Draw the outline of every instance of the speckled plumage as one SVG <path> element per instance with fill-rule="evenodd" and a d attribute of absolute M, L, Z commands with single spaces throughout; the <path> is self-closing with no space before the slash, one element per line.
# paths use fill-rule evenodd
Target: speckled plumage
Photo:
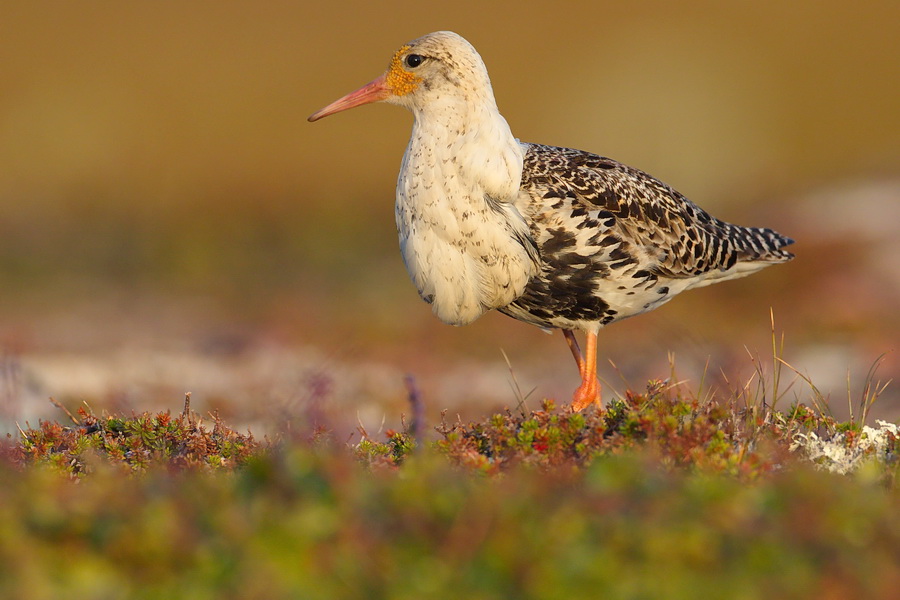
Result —
<path fill-rule="evenodd" d="M 793 241 L 769 229 L 737 227 L 714 218 L 670 187 L 639 170 L 588 152 L 519 142 L 497 108 L 487 71 L 478 53 L 466 40 L 451 32 L 435 32 L 404 45 L 394 55 L 386 74 L 310 116 L 310 121 L 369 102 L 382 101 L 407 107 L 414 115 L 413 131 L 398 176 L 396 216 L 402 256 L 415 286 L 440 320 L 455 325 L 468 324 L 492 308 L 545 329 L 562 328 L 583 377 L 572 404 L 576 411 L 601 400 L 596 377 L 596 333 L 605 325 L 655 308 L 687 289 L 746 275 L 772 264 L 787 261 L 793 256 L 782 248 Z M 587 357 L 582 356 L 574 335 L 575 329 L 587 334 Z"/>
<path fill-rule="evenodd" d="M 789 260 L 793 256 L 781 248 L 792 241 L 770 229 L 739 227 L 714 218 L 669 186 L 643 172 L 613 160 L 578 150 L 527 144 L 520 193 L 515 203 L 528 222 L 541 255 L 541 272 L 529 282 L 523 294 L 500 312 L 545 328 L 584 329 L 594 323 L 604 325 L 656 308 L 682 291 L 750 274 L 768 265 Z"/>

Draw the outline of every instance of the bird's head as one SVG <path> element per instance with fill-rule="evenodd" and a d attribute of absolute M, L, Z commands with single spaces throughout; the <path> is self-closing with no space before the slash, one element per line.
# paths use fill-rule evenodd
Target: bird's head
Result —
<path fill-rule="evenodd" d="M 382 101 L 403 106 L 417 113 L 451 104 L 488 102 L 490 106 L 496 106 L 486 68 L 480 56 L 471 44 L 454 32 L 442 31 L 429 34 L 408 43 L 395 52 L 385 73 L 359 89 L 340 98 L 310 116 L 308 120 L 312 122 L 329 115 L 365 104 Z"/>

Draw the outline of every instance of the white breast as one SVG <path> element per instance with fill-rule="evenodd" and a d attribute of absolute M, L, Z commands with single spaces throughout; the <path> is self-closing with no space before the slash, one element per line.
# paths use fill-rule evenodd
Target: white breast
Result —
<path fill-rule="evenodd" d="M 397 185 L 396 217 L 402 255 L 411 278 L 423 299 L 431 303 L 434 314 L 446 324 L 467 325 L 488 310 L 505 306 L 521 295 L 529 279 L 537 273 L 537 252 L 531 243 L 528 226 L 512 203 L 521 182 L 523 150 L 500 115 L 495 113 L 500 122 L 494 120 L 469 130 L 472 134 L 420 126 L 417 118 L 403 162 Z"/>

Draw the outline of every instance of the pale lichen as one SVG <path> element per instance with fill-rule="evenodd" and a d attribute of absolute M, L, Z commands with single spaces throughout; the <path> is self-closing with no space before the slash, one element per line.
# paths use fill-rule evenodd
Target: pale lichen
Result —
<path fill-rule="evenodd" d="M 854 472 L 864 464 L 875 461 L 885 463 L 897 460 L 897 441 L 900 437 L 900 425 L 878 419 L 877 428 L 864 426 L 858 435 L 849 436 L 848 433 L 836 433 L 828 438 L 822 437 L 814 432 L 795 434 L 790 451 L 801 452 L 821 469 L 836 473 L 843 474 Z"/>

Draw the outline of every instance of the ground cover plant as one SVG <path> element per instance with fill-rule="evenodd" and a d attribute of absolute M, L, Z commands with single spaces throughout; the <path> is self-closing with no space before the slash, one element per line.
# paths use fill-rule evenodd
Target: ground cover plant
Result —
<path fill-rule="evenodd" d="M 0 596 L 39 598 L 700 598 L 894 598 L 900 586 L 900 502 L 896 482 L 900 436 L 894 423 L 841 422 L 800 403 L 779 410 L 694 396 L 681 387 L 654 380 L 643 390 L 612 400 L 606 410 L 575 413 L 546 401 L 535 411 L 520 405 L 471 424 L 445 418 L 432 432 L 422 431 L 420 410 L 400 429 L 341 441 L 322 428 L 257 438 L 233 430 L 212 414 L 205 421 L 186 404 L 182 414 L 97 415 L 84 408 L 59 422 L 44 422 L 6 440 L 0 468 Z M 840 460 L 844 453 L 853 459 L 849 468 Z"/>

